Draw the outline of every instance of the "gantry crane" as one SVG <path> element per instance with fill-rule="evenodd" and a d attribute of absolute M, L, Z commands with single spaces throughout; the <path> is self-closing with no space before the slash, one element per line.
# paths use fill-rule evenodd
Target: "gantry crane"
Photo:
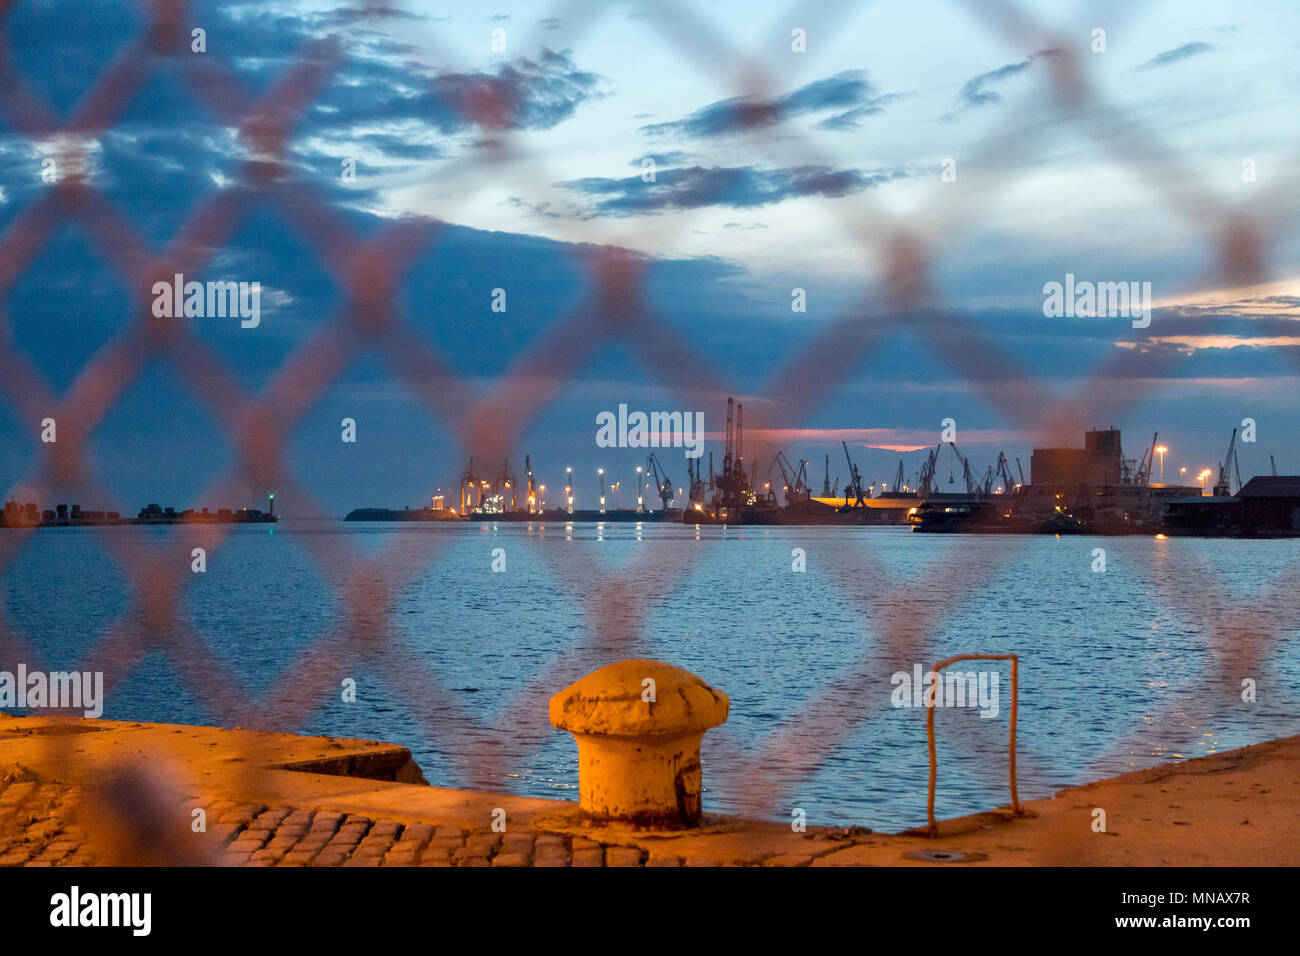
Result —
<path fill-rule="evenodd" d="M 515 478 L 507 458 L 504 462 L 502 468 L 495 481 L 495 490 L 500 497 L 502 510 L 514 511 L 516 507 L 515 492 Z M 510 503 L 507 508 L 507 498 Z"/>
<path fill-rule="evenodd" d="M 479 507 L 481 507 L 483 496 L 483 488 L 482 481 L 475 471 L 474 463 L 471 457 L 461 477 L 460 491 L 461 495 L 461 515 L 469 514 L 469 508 L 474 505 L 474 496 L 477 491 Z"/>

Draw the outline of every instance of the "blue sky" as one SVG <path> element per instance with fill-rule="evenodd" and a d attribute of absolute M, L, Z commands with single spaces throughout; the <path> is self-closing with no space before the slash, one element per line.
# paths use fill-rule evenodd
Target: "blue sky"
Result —
<path fill-rule="evenodd" d="M 510 455 L 517 472 L 528 452 L 542 480 L 556 486 L 566 465 L 593 481 L 597 466 L 630 478 L 638 453 L 595 448 L 595 413 L 616 408 L 703 410 L 707 432 L 718 432 L 728 391 L 771 430 L 747 448 L 763 472 L 775 448 L 843 471 L 839 439 L 848 440 L 869 481 L 918 468 L 922 453 L 897 451 L 935 443 L 942 418 L 957 419 L 959 442 L 981 472 L 1001 450 L 1028 463 L 1031 413 L 1016 414 L 1014 380 L 1029 375 L 1053 396 L 1068 396 L 1121 351 L 1144 357 L 1072 409 L 1073 423 L 1122 426 L 1131 456 L 1159 429 L 1170 467 L 1211 468 L 1242 417 L 1257 419 L 1260 443 L 1242 451 L 1246 471 L 1300 470 L 1294 399 L 1300 362 L 1300 239 L 1296 233 L 1300 9 L 1293 2 L 1022 4 L 1046 30 L 1018 36 L 977 15 L 978 3 L 809 4 L 805 12 L 786 3 L 402 4 L 388 15 L 358 19 L 339 3 L 196 3 L 190 25 L 206 29 L 208 53 L 257 97 L 273 89 L 311 40 L 336 36 L 342 63 L 287 135 L 286 176 L 312 184 L 358 235 L 401 221 L 448 224 L 406 270 L 398 303 L 417 335 L 443 352 L 471 390 L 490 395 L 591 290 L 581 263 L 598 246 L 632 250 L 643 264 L 654 320 L 690 342 L 726 388 L 690 388 L 641 361 L 636 343 L 606 343 L 545 403 Z M 380 358 L 361 347 L 291 435 L 288 466 L 329 511 L 423 503 L 435 488 L 453 486 L 469 454 Z M 87 181 L 158 250 L 215 197 L 246 188 L 251 145 L 184 83 L 174 63 L 158 59 L 116 123 L 81 138 Z M 263 321 L 255 331 L 223 319 L 190 319 L 195 332 L 247 390 L 258 390 L 346 301 L 314 237 L 269 203 L 252 203 L 202 278 L 261 281 Z M 231 436 L 171 365 L 153 361 L 91 436 L 92 465 L 120 507 L 244 504 L 201 497 L 235 462 Z M 72 386 L 94 353 L 129 327 L 142 296 L 77 222 L 62 222 L 3 296 L 6 335 L 58 394 Z M 2 41 L 28 86 L 58 117 L 72 116 L 104 69 L 146 26 L 135 4 L 20 1 L 7 13 Z M 1044 318 L 1042 285 L 1070 274 L 1097 281 L 1150 281 L 1157 309 L 1150 328 L 1137 330 L 1124 318 Z M 0 98 L 0 234 L 42 199 L 41 159 L 61 153 L 58 139 L 24 132 L 14 97 Z M 794 395 L 833 376 L 818 362 L 775 386 L 792 355 L 843 322 L 888 328 L 880 348 L 843 371 L 808 404 Z M 939 313 L 900 315 L 884 294 L 882 265 L 899 228 L 924 244 Z M 35 482 L 39 423 L 24 420 L 0 388 L 0 485 L 21 497 Z M 1225 271 L 1218 242 L 1230 215 L 1244 214 L 1263 237 L 1257 273 Z M 1051 81 L 1074 63 L 1097 99 L 1070 104 Z M 992 342 L 1006 362 L 966 361 L 978 340 Z M 498 124 L 474 121 L 493 101 L 509 103 Z M 338 441 L 342 417 L 358 420 L 357 445 Z M 921 323 L 948 346 L 938 355 L 909 324 Z M 1147 377 L 1139 403 L 1118 402 L 1135 377 Z M 489 310 L 495 287 L 509 293 L 505 316 Z M 790 311 L 793 288 L 806 290 L 807 312 Z M 807 53 L 790 50 L 794 28 L 806 31 Z M 356 182 L 339 177 L 346 159 L 356 160 Z M 1092 51 L 1094 29 L 1106 30 L 1106 51 Z M 685 466 L 673 455 L 668 472 L 681 485 Z M 627 333 L 653 344 L 655 324 Z M 655 182 L 641 178 L 645 158 L 655 159 Z"/>

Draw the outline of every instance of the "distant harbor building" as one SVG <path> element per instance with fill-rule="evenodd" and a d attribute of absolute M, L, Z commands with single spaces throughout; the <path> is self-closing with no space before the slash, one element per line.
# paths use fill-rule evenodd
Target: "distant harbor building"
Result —
<path fill-rule="evenodd" d="M 1036 448 L 1032 451 L 1030 471 L 1032 484 L 1040 488 L 1047 487 L 1072 490 L 1080 486 L 1103 487 L 1121 485 L 1124 470 L 1120 431 L 1115 429 L 1085 431 L 1085 448 Z"/>
<path fill-rule="evenodd" d="M 1031 451 L 1029 483 L 1017 486 L 1005 497 L 977 489 L 968 496 L 929 496 L 916 510 L 913 530 L 946 532 L 1072 533 L 1127 534 L 1155 532 L 1171 502 L 1202 494 L 1199 487 L 1150 482 L 1151 470 L 1158 446 L 1155 439 L 1140 459 L 1125 458 L 1119 429 L 1111 428 L 1086 431 L 1082 448 L 1036 448 Z"/>
<path fill-rule="evenodd" d="M 141 509 L 134 518 L 125 518 L 117 511 L 83 509 L 80 504 L 57 504 L 54 509 L 39 511 L 36 503 L 21 505 L 13 500 L 6 502 L 0 516 L 0 527 L 66 527 L 132 525 L 160 525 L 198 523 L 221 524 L 252 523 L 273 523 L 278 521 L 274 507 L 274 494 L 267 497 L 270 507 L 266 512 L 255 508 L 241 508 L 237 510 L 222 508 L 214 512 L 205 507 L 201 510 L 187 509 L 180 511 L 173 507 L 163 507 L 156 503 L 152 503 Z"/>
<path fill-rule="evenodd" d="M 178 517 L 173 507 L 163 508 L 154 502 L 139 511 L 137 518 L 138 523 L 145 524 L 174 523 Z"/>
<path fill-rule="evenodd" d="M 1235 496 L 1200 496 L 1177 499 L 1171 502 L 1164 523 L 1166 532 L 1177 535 L 1240 537 L 1283 537 L 1300 536 L 1300 476 L 1270 476 L 1253 476 Z"/>
<path fill-rule="evenodd" d="M 1242 503 L 1242 523 L 1245 532 L 1255 534 L 1289 534 L 1300 532 L 1300 476 L 1254 476 L 1239 490 L 1238 497 Z"/>
<path fill-rule="evenodd" d="M 32 502 L 22 504 L 12 499 L 4 503 L 3 516 L 0 523 L 7 527 L 29 527 L 39 525 L 41 518 L 40 512 L 36 503 Z"/>
<path fill-rule="evenodd" d="M 1111 429 L 1085 431 L 1083 448 L 1034 448 L 1031 455 L 1030 480 L 1024 504 L 1041 511 L 1053 510 L 1059 504 L 1075 508 L 1121 508 L 1130 512 L 1148 512 L 1157 516 L 1174 500 L 1202 493 L 1200 487 L 1150 482 L 1150 475 L 1154 453 L 1154 443 L 1141 460 L 1124 458 L 1120 429 Z"/>

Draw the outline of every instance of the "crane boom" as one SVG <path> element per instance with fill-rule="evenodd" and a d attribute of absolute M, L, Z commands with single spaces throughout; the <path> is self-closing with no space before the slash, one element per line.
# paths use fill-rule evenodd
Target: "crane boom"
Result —
<path fill-rule="evenodd" d="M 864 497 L 860 474 L 849 454 L 846 441 L 841 441 L 850 470 L 850 482 L 846 489 L 845 497 L 847 501 L 851 494 L 854 499 L 853 507 L 864 507 Z"/>
<path fill-rule="evenodd" d="M 973 494 L 975 489 L 975 481 L 970 467 L 969 460 L 962 455 L 954 442 L 948 442 L 954 453 L 963 465 L 963 476 L 967 494 Z"/>
<path fill-rule="evenodd" d="M 648 476 L 652 475 L 658 493 L 662 502 L 662 510 L 669 511 L 674 499 L 672 482 L 662 467 L 656 455 L 652 452 L 647 459 L 646 472 Z M 637 493 L 640 495 L 640 488 Z"/>
<path fill-rule="evenodd" d="M 923 498 L 929 496 L 933 489 L 934 478 L 938 457 L 942 447 L 942 442 L 928 453 L 926 462 L 922 466 L 919 482 L 919 496 Z"/>
<path fill-rule="evenodd" d="M 1223 461 L 1220 465 L 1218 479 L 1212 492 L 1216 496 L 1228 497 L 1232 495 L 1230 477 L 1235 467 L 1238 475 L 1238 483 L 1240 487 L 1239 470 L 1235 465 L 1236 456 L 1235 443 L 1237 429 L 1233 428 L 1228 448 Z"/>

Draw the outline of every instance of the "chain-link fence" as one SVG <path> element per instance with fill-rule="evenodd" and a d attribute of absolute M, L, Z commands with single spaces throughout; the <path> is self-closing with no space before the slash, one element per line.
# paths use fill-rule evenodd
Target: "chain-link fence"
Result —
<path fill-rule="evenodd" d="M 748 428 L 789 428 L 808 422 L 867 362 L 900 336 L 914 339 L 1014 429 L 1032 436 L 1075 434 L 1101 410 L 1112 415 L 1136 404 L 1178 357 L 1169 350 L 1119 350 L 1064 398 L 1028 372 L 973 319 L 953 332 L 963 313 L 944 303 L 931 277 L 948 244 L 988 212 L 1015 183 L 1019 163 L 1044 145 L 1009 120 L 972 151 L 971 163 L 990 170 L 979 191 L 955 192 L 938 183 L 919 213 L 897 217 L 867 191 L 826 200 L 826 207 L 859 242 L 855 252 L 884 275 L 787 358 L 762 387 L 729 379 L 708 349 L 660 318 L 645 287 L 646 260 L 611 231 L 607 246 L 573 245 L 586 286 L 580 305 L 553 320 L 486 395 L 476 389 L 456 356 L 417 332 L 402 311 L 398 286 L 443 237 L 443 223 L 406 217 L 361 236 L 316 179 L 285 154 L 295 125 L 347 62 L 368 24 L 401 14 L 388 4 L 360 4 L 260 93 L 250 92 L 234 52 L 193 55 L 187 4 L 157 0 L 140 5 L 148 26 L 113 59 L 68 117 L 58 116 L 25 79 L 0 27 L 0 116 L 11 135 L 42 144 L 66 172 L 15 213 L 0 239 L 0 304 L 61 226 L 74 223 L 130 291 L 208 269 L 255 210 L 269 210 L 301 240 L 341 291 L 342 305 L 310 330 L 261 390 L 253 391 L 188 324 L 154 314 L 148 296 L 133 294 L 120 332 L 92 355 L 61 394 L 15 344 L 9 316 L 0 316 L 0 395 L 24 426 L 55 419 L 58 441 L 36 445 L 38 462 L 23 488 L 43 500 L 113 500 L 90 468 L 89 438 L 150 363 L 161 363 L 201 401 L 233 451 L 228 472 L 203 493 L 204 500 L 224 500 L 238 487 L 276 488 L 301 517 L 332 518 L 284 462 L 290 436 L 360 351 L 377 357 L 469 458 L 488 463 L 508 458 L 566 385 L 609 348 L 626 349 L 661 386 L 720 408 L 729 394 L 750 395 Z M 438 557 L 445 535 L 400 535 L 378 553 L 366 553 L 332 534 L 302 537 L 344 613 L 281 670 L 281 683 L 254 697 L 183 611 L 193 547 L 219 556 L 232 525 L 185 524 L 152 550 L 107 530 L 88 530 L 126 575 L 131 605 L 99 641 L 84 650 L 85 669 L 104 672 L 107 695 L 150 653 L 163 654 L 185 685 L 222 724 L 294 730 L 307 723 L 319 702 L 299 688 L 337 686 L 339 673 L 371 667 L 395 708 L 436 699 L 439 707 L 411 707 L 427 740 L 456 742 L 439 750 L 468 779 L 491 779 L 501 772 L 499 730 L 459 708 L 439 672 L 393 654 L 395 598 Z M 954 4 L 1017 49 L 1040 50 L 1048 92 L 1061 120 L 1157 192 L 1173 215 L 1204 236 L 1215 281 L 1244 285 L 1265 279 L 1268 245 L 1289 225 L 1286 198 L 1263 187 L 1247 205 L 1218 194 L 1138 119 L 1099 93 L 1079 44 L 1016 3 L 968 0 Z M 942 569 L 893 586 L 901 613 L 871 621 L 858 582 L 889 576 L 868 536 L 855 566 L 827 568 L 843 600 L 858 608 L 877 640 L 781 728 L 726 760 L 756 813 L 773 813 L 792 787 L 790 767 L 811 775 L 873 718 L 853 697 L 884 659 L 925 659 L 928 642 L 968 597 L 1008 571 L 1012 563 L 950 557 Z M 237 135 L 246 156 L 231 184 L 198 200 L 170 240 L 158 248 L 77 169 L 91 143 L 120 120 L 144 86 L 163 73 Z M 655 595 L 690 568 L 663 564 L 650 538 L 631 562 L 589 587 L 566 590 L 582 607 L 588 635 L 502 709 L 520 720 L 511 732 L 545 734 L 545 696 L 635 644 L 656 617 Z M 771 92 L 762 51 L 737 49 L 688 3 L 662 2 L 644 22 L 683 62 L 720 77 L 742 98 Z M 1201 621 L 1215 699 L 1235 700 L 1240 674 L 1252 672 L 1297 619 L 1265 618 L 1223 596 L 1215 619 Z M 441 103 L 485 140 L 466 162 L 485 165 L 510 156 L 513 174 L 528 167 L 528 132 L 512 119 L 521 107 L 510 87 L 487 78 L 468 94 Z M 771 159 L 794 165 L 825 164 L 817 143 L 786 132 L 759 140 Z M 577 48 L 617 7 L 576 2 L 556 12 Z M 1176 601 L 1179 588 L 1194 587 L 1203 595 L 1222 587 L 1200 567 L 1170 567 L 1153 602 Z M 772 23 L 832 26 L 858 4 L 794 4 Z M 27 636 L 0 607 L 0 656 L 5 661 L 40 661 Z M 11 527 L 0 534 L 0 572 L 14 563 L 37 530 Z M 422 25 L 418 43 L 431 58 L 458 51 L 435 23 Z M 667 247 L 691 219 L 678 216 L 637 223 Z M 1271 582 L 1270 609 L 1297 584 L 1294 566 Z M 75 763 L 75 737 L 56 737 L 48 745 Z M 1035 757 L 1021 739 L 1021 774 L 1032 775 Z M 1116 24 L 1144 5 L 1135 2 L 1107 12 Z M 4 2 L 0 17 L 12 16 L 18 3 Z M 928 599 L 941 583 L 945 601 Z M 1017 162 L 996 162 L 1014 148 Z"/>

